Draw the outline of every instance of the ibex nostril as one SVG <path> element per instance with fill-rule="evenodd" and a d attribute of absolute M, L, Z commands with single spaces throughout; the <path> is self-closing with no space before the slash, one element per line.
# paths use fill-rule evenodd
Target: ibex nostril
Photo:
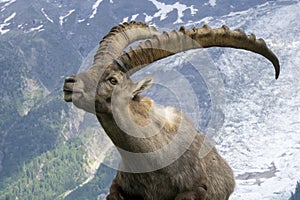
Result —
<path fill-rule="evenodd" d="M 75 75 L 71 75 L 71 76 L 66 77 L 65 82 L 71 83 L 75 83 L 76 81 L 76 76 Z"/>

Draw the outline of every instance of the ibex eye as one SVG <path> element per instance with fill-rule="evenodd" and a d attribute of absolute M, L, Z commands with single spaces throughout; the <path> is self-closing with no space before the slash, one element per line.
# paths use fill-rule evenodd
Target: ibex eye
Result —
<path fill-rule="evenodd" d="M 112 77 L 108 79 L 109 81 L 112 85 L 116 85 L 118 82 L 116 78 Z"/>

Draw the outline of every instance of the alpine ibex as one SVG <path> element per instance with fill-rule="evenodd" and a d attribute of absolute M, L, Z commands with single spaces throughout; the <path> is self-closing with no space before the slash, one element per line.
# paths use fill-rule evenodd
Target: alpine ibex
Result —
<path fill-rule="evenodd" d="M 228 47 L 247 50 L 260 54 L 272 62 L 275 68 L 275 78 L 279 76 L 280 68 L 278 59 L 266 45 L 263 39 L 256 39 L 255 34 L 247 35 L 241 30 L 230 30 L 225 26 L 215 29 L 205 25 L 201 28 L 195 28 L 188 30 L 182 27 L 177 31 L 159 33 L 155 28 L 142 23 L 131 22 L 122 24 L 115 27 L 104 37 L 94 58 L 93 66 L 85 72 L 67 77 L 63 87 L 65 101 L 72 102 L 78 107 L 96 115 L 103 128 L 119 151 L 121 156 L 120 169 L 113 181 L 107 199 L 112 200 L 122 199 L 167 200 L 196 200 L 200 199 L 219 200 L 227 200 L 234 189 L 235 183 L 232 169 L 203 134 L 199 133 L 189 120 L 177 109 L 170 107 L 159 107 L 150 99 L 139 95 L 152 85 L 152 78 L 146 78 L 136 83 L 130 79 L 130 75 L 152 62 L 165 58 L 176 53 L 198 48 L 219 47 Z M 126 47 L 137 40 L 145 40 L 135 47 L 131 48 L 126 52 L 122 52 Z"/>

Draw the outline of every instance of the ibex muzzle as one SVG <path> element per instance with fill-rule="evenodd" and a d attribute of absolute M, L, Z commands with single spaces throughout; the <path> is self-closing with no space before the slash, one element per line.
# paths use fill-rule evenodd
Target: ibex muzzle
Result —
<path fill-rule="evenodd" d="M 188 31 L 183 27 L 178 31 L 160 33 L 154 28 L 142 23 L 131 22 L 122 24 L 115 27 L 104 37 L 94 58 L 94 64 L 88 71 L 66 78 L 63 88 L 65 101 L 72 102 L 78 107 L 95 114 L 107 134 L 118 148 L 122 158 L 120 165 L 124 171 L 119 171 L 111 186 L 110 193 L 106 199 L 139 199 L 150 200 L 154 199 L 169 200 L 198 199 L 221 200 L 228 199 L 234 188 L 235 182 L 233 172 L 227 163 L 218 153 L 206 136 L 197 131 L 191 122 L 177 109 L 170 107 L 157 107 L 152 100 L 139 95 L 152 85 L 152 78 L 147 78 L 135 83 L 130 79 L 130 75 L 147 65 L 158 60 L 190 49 L 216 47 L 228 47 L 247 50 L 261 55 L 271 61 L 275 69 L 275 77 L 278 78 L 280 71 L 279 61 L 272 51 L 268 48 L 263 39 L 256 39 L 255 34 L 247 35 L 241 30 L 230 30 L 225 26 L 213 29 L 206 25 L 201 28 L 194 28 Z M 122 51 L 130 44 L 141 39 L 147 39 L 137 46 L 129 49 L 126 53 Z M 174 155 L 176 159 L 168 160 L 170 155 Z M 141 167 L 146 170 L 141 172 Z"/>

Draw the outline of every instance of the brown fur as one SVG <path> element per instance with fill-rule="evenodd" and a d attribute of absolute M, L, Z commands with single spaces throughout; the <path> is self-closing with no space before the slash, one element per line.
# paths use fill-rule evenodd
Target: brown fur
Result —
<path fill-rule="evenodd" d="M 217 152 L 217 151 L 204 135 L 198 132 L 187 118 L 180 112 L 176 109 L 171 107 L 161 108 L 156 107 L 152 100 L 144 97 L 137 97 L 128 103 L 130 114 L 133 120 L 142 127 L 146 126 L 151 122 L 157 122 L 150 125 L 160 127 L 159 133 L 151 137 L 145 138 L 134 138 L 128 139 L 128 134 L 121 131 L 117 138 L 126 137 L 127 139 L 122 139 L 123 143 L 121 144 L 116 141 L 117 146 L 132 152 L 150 152 L 155 151 L 169 144 L 177 134 L 182 134 L 182 145 L 188 140 L 186 136 L 195 134 L 195 137 L 184 153 L 177 159 L 169 165 L 151 172 L 137 173 L 124 172 L 119 171 L 111 186 L 112 190 L 107 198 L 108 200 L 115 199 L 137 199 L 150 200 L 154 199 L 167 200 L 182 200 L 186 199 L 191 200 L 193 199 L 198 200 L 206 199 L 211 200 L 224 200 L 228 199 L 234 188 L 235 184 L 232 171 L 226 162 Z M 110 125 L 110 129 L 106 131 L 109 136 L 116 134 L 118 127 L 112 128 Z M 131 165 L 131 163 L 127 163 L 126 157 L 122 157 L 122 161 L 123 165 Z M 166 116 L 162 115 L 164 109 L 169 111 Z M 124 106 L 120 106 L 119 112 L 123 112 Z M 148 162 L 160 162 L 161 160 L 154 160 Z M 130 145 L 125 144 L 124 141 L 129 141 Z"/>
<path fill-rule="evenodd" d="M 125 165 L 125 169 L 135 169 L 140 165 L 146 169 L 149 166 L 155 166 L 165 162 L 169 155 L 174 161 L 153 170 L 143 171 L 138 173 L 119 171 L 111 186 L 110 193 L 106 199 L 111 200 L 139 200 L 227 200 L 234 189 L 235 182 L 232 170 L 205 136 L 197 131 L 192 123 L 179 111 L 172 107 L 161 108 L 156 106 L 151 99 L 141 97 L 136 95 L 147 89 L 151 84 L 151 79 L 144 79 L 138 83 L 133 83 L 129 76 L 146 65 L 174 54 L 196 48 L 207 48 L 215 46 L 228 47 L 243 49 L 257 53 L 265 57 L 273 63 L 275 70 L 275 77 L 278 78 L 280 71 L 280 65 L 277 57 L 266 45 L 263 39 L 256 39 L 254 35 L 247 35 L 242 31 L 233 31 L 224 26 L 215 30 L 206 25 L 201 28 L 195 28 L 188 30 L 182 27 L 179 31 L 165 32 L 161 34 L 151 27 L 142 23 L 131 22 L 114 27 L 103 39 L 94 58 L 94 64 L 87 72 L 83 72 L 76 75 L 67 77 L 63 88 L 65 101 L 72 102 L 78 107 L 96 115 L 107 134 L 118 148 L 122 158 L 120 167 Z M 141 157 L 142 160 L 132 160 L 125 151 L 140 155 L 149 155 L 147 153 L 161 153 L 153 157 Z M 149 39 L 123 53 L 125 47 L 140 39 Z"/>
<path fill-rule="evenodd" d="M 145 126 L 149 124 L 150 122 L 150 110 L 153 109 L 153 102 L 151 99 L 147 98 L 141 98 L 140 96 L 136 96 L 134 100 L 129 102 L 129 109 L 131 110 L 130 115 L 131 116 L 133 121 L 139 125 L 141 126 Z"/>

